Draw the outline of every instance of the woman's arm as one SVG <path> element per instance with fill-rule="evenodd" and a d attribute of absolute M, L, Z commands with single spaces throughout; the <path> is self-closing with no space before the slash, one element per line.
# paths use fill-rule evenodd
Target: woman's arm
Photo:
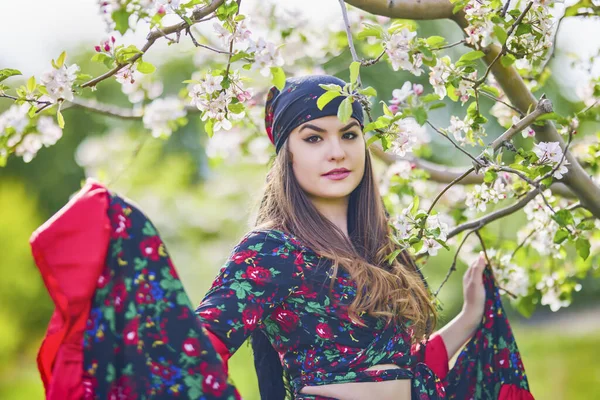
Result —
<path fill-rule="evenodd" d="M 468 269 L 464 275 L 463 280 L 463 289 L 464 301 L 462 310 L 454 319 L 438 331 L 444 342 L 448 356 L 450 360 L 454 355 L 471 337 L 479 325 L 483 316 L 485 301 L 485 289 L 483 283 L 483 273 L 485 266 L 485 260 L 484 256 L 481 252 L 479 258 Z"/>

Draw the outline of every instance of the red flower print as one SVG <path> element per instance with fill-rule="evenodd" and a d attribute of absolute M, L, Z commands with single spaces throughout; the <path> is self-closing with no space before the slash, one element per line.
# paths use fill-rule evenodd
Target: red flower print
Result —
<path fill-rule="evenodd" d="M 117 381 L 113 382 L 110 391 L 108 395 L 108 400 L 136 400 L 138 397 L 137 391 L 135 389 L 134 385 L 134 381 L 130 380 L 128 376 L 121 376 Z"/>
<path fill-rule="evenodd" d="M 211 366 L 206 363 L 202 363 L 200 367 L 201 374 L 203 375 L 202 387 L 205 395 L 220 397 L 223 393 L 227 387 L 226 377 L 224 371 L 220 371 L 216 368 Z"/>
<path fill-rule="evenodd" d="M 115 312 L 119 312 L 123 311 L 125 299 L 127 294 L 127 290 L 125 285 L 123 282 L 119 282 L 114 285 L 109 296 L 110 301 L 115 308 Z"/>
<path fill-rule="evenodd" d="M 293 331 L 298 325 L 299 319 L 298 315 L 291 311 L 285 309 L 281 307 L 277 307 L 272 314 L 274 319 L 278 324 L 284 332 L 289 333 Z"/>
<path fill-rule="evenodd" d="M 330 327 L 325 323 L 318 323 L 316 327 L 316 331 L 319 337 L 323 338 L 328 340 L 333 338 L 333 333 Z"/>
<path fill-rule="evenodd" d="M 438 379 L 436 379 L 435 382 L 437 394 L 442 398 L 446 397 L 445 396 L 445 388 L 443 383 Z"/>
<path fill-rule="evenodd" d="M 128 322 L 126 326 L 123 335 L 125 345 L 137 345 L 138 343 L 139 316 Z"/>
<path fill-rule="evenodd" d="M 149 259 L 153 261 L 157 261 L 160 259 L 159 248 L 162 244 L 160 237 L 156 236 L 152 236 L 140 242 L 140 249 L 142 256 Z"/>
<path fill-rule="evenodd" d="M 200 354 L 200 344 L 197 338 L 187 338 L 183 343 L 182 347 L 185 354 L 191 357 L 198 357 Z"/>
<path fill-rule="evenodd" d="M 267 269 L 260 267 L 249 266 L 246 271 L 246 276 L 258 285 L 263 286 L 271 280 L 271 272 Z"/>
<path fill-rule="evenodd" d="M 208 320 L 215 320 L 220 316 L 222 312 L 220 309 L 216 308 L 209 308 L 203 310 L 198 313 L 203 319 Z"/>
<path fill-rule="evenodd" d="M 110 213 L 109 217 L 113 228 L 111 234 L 112 238 L 128 238 L 129 236 L 127 231 L 131 226 L 131 220 L 124 214 L 123 209 L 121 204 L 116 203 L 111 206 Z"/>
<path fill-rule="evenodd" d="M 254 330 L 257 325 L 259 320 L 262 313 L 261 307 L 251 307 L 245 309 L 242 314 L 242 321 L 244 325 L 245 330 L 248 331 Z"/>
<path fill-rule="evenodd" d="M 83 400 L 96 400 L 96 395 L 97 381 L 96 377 L 91 376 L 86 373 L 83 377 L 82 384 L 84 392 L 83 396 Z"/>
<path fill-rule="evenodd" d="M 336 343 L 336 347 L 340 354 L 347 355 L 352 355 L 357 353 L 358 351 L 358 349 L 350 347 Z"/>
<path fill-rule="evenodd" d="M 103 288 L 106 286 L 110 279 L 110 269 L 108 268 L 104 268 L 104 270 L 102 274 L 98 277 L 97 284 L 97 288 Z"/>
<path fill-rule="evenodd" d="M 419 400 L 430 400 L 430 396 L 426 393 L 420 393 L 419 396 Z"/>
<path fill-rule="evenodd" d="M 172 262 L 171 258 L 168 258 L 168 260 L 169 272 L 172 277 L 178 279 L 178 275 L 176 271 L 173 263 Z"/>
<path fill-rule="evenodd" d="M 505 348 L 501 350 L 495 355 L 495 361 L 496 365 L 500 368 L 508 368 L 510 365 L 510 352 L 508 348 Z"/>
<path fill-rule="evenodd" d="M 302 296 L 307 299 L 313 299 L 317 297 L 317 293 L 316 292 L 311 290 L 307 285 L 303 283 L 294 293 L 295 295 Z"/>
<path fill-rule="evenodd" d="M 244 250 L 233 254 L 232 259 L 236 264 L 240 264 L 246 262 L 247 259 L 255 258 L 258 253 L 256 251 L 252 250 Z"/>

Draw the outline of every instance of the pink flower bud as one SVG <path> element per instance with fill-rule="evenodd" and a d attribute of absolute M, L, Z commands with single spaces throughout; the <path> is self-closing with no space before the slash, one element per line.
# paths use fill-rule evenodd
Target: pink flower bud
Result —
<path fill-rule="evenodd" d="M 104 48 L 105 51 L 108 52 L 112 49 L 111 48 L 109 44 L 107 43 L 105 43 Z"/>
<path fill-rule="evenodd" d="M 115 43 L 116 40 L 114 36 L 111 36 L 111 39 L 112 43 Z"/>
<path fill-rule="evenodd" d="M 419 84 L 413 84 L 413 89 L 414 93 L 418 96 L 422 94 L 424 90 L 423 85 Z"/>
<path fill-rule="evenodd" d="M 394 114 L 399 110 L 399 107 L 395 104 L 393 104 L 388 107 L 390 111 Z"/>
<path fill-rule="evenodd" d="M 157 13 L 158 14 L 162 15 L 166 13 L 166 10 L 165 9 L 162 5 L 158 8 Z"/>
<path fill-rule="evenodd" d="M 98 44 L 97 46 L 96 44 L 95 49 L 97 52 L 101 52 L 101 48 Z"/>

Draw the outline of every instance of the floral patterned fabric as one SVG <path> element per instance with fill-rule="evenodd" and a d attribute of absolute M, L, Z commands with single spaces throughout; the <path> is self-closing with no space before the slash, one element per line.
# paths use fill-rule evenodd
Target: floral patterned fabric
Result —
<path fill-rule="evenodd" d="M 239 399 L 236 390 L 228 383 L 224 366 L 195 315 L 165 247 L 152 223 L 136 208 L 117 196 L 111 195 L 108 213 L 111 225 L 111 237 L 104 270 L 98 281 L 84 336 L 84 399 L 138 400 L 147 399 Z"/>
<path fill-rule="evenodd" d="M 356 286 L 346 271 L 340 268 L 330 293 L 331 261 L 303 246 L 297 238 L 278 230 L 260 231 L 256 230 L 247 234 L 235 248 L 196 311 L 209 331 L 218 337 L 233 354 L 255 329 L 259 329 L 265 333 L 278 353 L 284 368 L 290 376 L 290 383 L 297 399 L 318 399 L 319 397 L 300 394 L 301 387 L 337 383 L 412 379 L 412 399 L 497 399 L 502 384 L 515 384 L 529 396 L 527 381 L 518 351 L 491 275 L 487 271 L 484 277 L 487 300 L 485 317 L 476 333 L 459 357 L 452 371 L 442 382 L 421 359 L 424 352 L 411 353 L 410 328 L 363 315 L 364 327 L 349 319 L 348 308 L 356 295 Z M 402 368 L 376 371 L 365 371 L 376 364 L 395 364 Z"/>

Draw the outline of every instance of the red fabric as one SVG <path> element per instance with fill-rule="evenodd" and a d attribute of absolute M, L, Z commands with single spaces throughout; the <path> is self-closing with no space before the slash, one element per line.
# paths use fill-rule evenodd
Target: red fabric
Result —
<path fill-rule="evenodd" d="M 214 334 L 205 326 L 206 333 L 212 344 L 217 353 L 221 356 L 224 365 L 225 371 L 228 375 L 228 361 L 231 355 L 225 344 Z"/>
<path fill-rule="evenodd" d="M 445 378 L 449 371 L 449 361 L 446 347 L 442 337 L 439 333 L 433 333 L 430 337 L 425 348 L 425 358 L 423 361 L 441 380 Z M 412 346 L 411 353 L 414 354 L 418 353 L 420 349 L 420 344 Z"/>
<path fill-rule="evenodd" d="M 534 400 L 534 398 L 530 392 L 519 387 L 513 384 L 505 384 L 501 386 L 499 395 L 497 400 Z"/>
<path fill-rule="evenodd" d="M 97 280 L 102 271 L 110 235 L 110 225 L 107 214 L 108 202 L 108 194 L 105 188 L 92 181 L 88 181 L 82 190 L 60 210 L 34 232 L 30 239 L 33 256 L 49 293 L 55 304 L 55 309 L 37 357 L 38 365 L 48 400 L 59 400 L 81 399 L 83 395 L 82 375 L 83 371 L 83 336 Z M 53 380 L 53 376 L 60 376 L 62 379 Z"/>

